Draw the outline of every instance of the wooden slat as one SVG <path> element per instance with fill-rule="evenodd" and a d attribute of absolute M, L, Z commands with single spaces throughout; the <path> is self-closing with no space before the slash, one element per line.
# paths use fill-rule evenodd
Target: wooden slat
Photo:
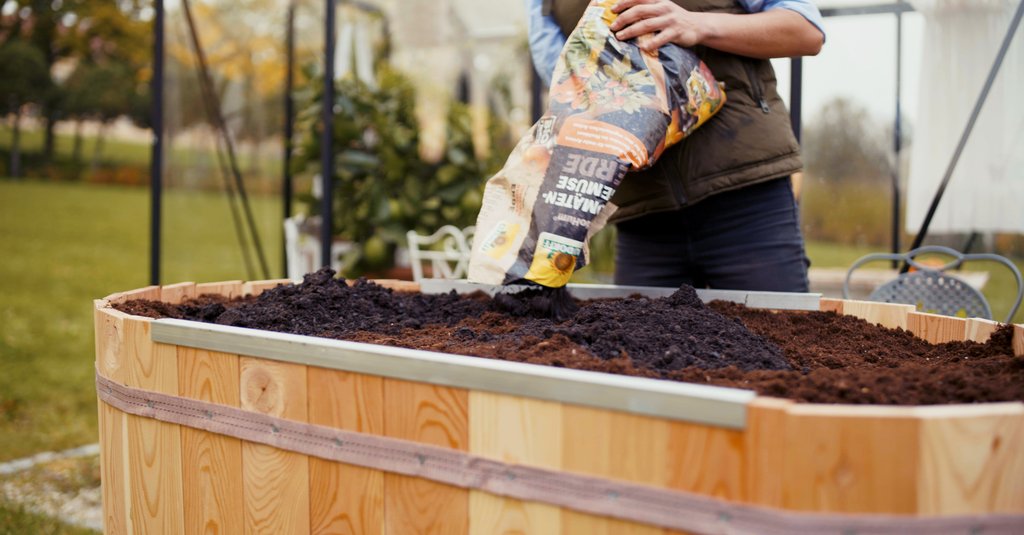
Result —
<path fill-rule="evenodd" d="M 473 391 L 469 395 L 470 449 L 472 453 L 505 462 L 560 470 L 563 450 L 561 431 L 562 421 L 562 408 L 559 403 Z M 561 529 L 561 513 L 559 508 L 551 505 L 499 497 L 482 491 L 471 491 L 469 500 L 470 532 L 479 535 L 501 534 L 558 533 Z"/>
<path fill-rule="evenodd" d="M 785 435 L 783 498 L 782 506 L 787 509 L 824 512 L 914 514 L 917 510 L 917 470 L 914 461 L 919 450 L 919 423 L 912 410 L 887 407 L 876 408 L 835 405 L 794 404 L 788 410 L 784 430 L 779 431 Z"/>
<path fill-rule="evenodd" d="M 1020 403 L 1002 403 L 979 406 L 924 407 L 922 422 L 922 437 L 919 461 L 921 467 L 917 487 L 920 497 L 920 514 L 939 514 L 1024 513 L 1024 435 L 1024 406 Z"/>
<path fill-rule="evenodd" d="M 744 436 L 744 501 L 768 507 L 781 507 L 783 503 L 783 492 L 786 470 L 784 463 L 789 439 L 786 434 L 787 412 L 793 401 L 774 398 L 758 397 L 748 405 L 747 426 Z"/>
<path fill-rule="evenodd" d="M 1014 355 L 1019 356 L 1024 356 L 1024 325 L 1019 324 L 1015 324 L 1013 333 L 1012 344 Z"/>
<path fill-rule="evenodd" d="M 119 304 L 127 301 L 137 299 L 160 300 L 160 286 L 148 286 L 142 288 L 116 293 L 104 298 L 109 304 Z"/>
<path fill-rule="evenodd" d="M 889 328 L 907 328 L 907 317 L 910 312 L 914 312 L 916 308 L 912 305 L 881 303 L 866 301 L 848 300 L 843 303 L 843 310 L 844 314 L 860 318 L 870 323 L 877 324 Z"/>
<path fill-rule="evenodd" d="M 267 445 L 242 442 L 244 504 L 244 532 L 273 534 L 286 533 L 307 533 L 309 529 L 309 474 L 308 457 L 297 453 L 284 451 Z M 246 357 L 242 357 L 239 362 L 240 374 L 240 400 L 242 408 L 292 420 L 307 421 L 307 375 L 305 366 Z"/>
<path fill-rule="evenodd" d="M 562 416 L 563 448 L 563 470 L 665 487 L 669 480 L 670 452 L 670 427 L 667 421 L 605 410 L 565 405 Z M 662 534 L 664 529 L 566 510 L 562 515 L 562 534 L 633 534 L 637 535 Z"/>
<path fill-rule="evenodd" d="M 468 424 L 468 391 L 391 379 L 384 379 L 385 405 L 385 432 L 387 436 L 420 442 L 465 451 L 469 447 Z M 407 533 L 457 535 L 468 533 L 468 490 L 394 474 L 385 474 L 385 524 L 387 533 Z"/>
<path fill-rule="evenodd" d="M 273 280 L 266 280 L 245 282 L 242 287 L 242 295 L 246 295 L 257 296 L 261 294 L 266 290 L 275 288 L 280 285 L 286 285 L 293 284 L 292 279 L 277 279 Z"/>
<path fill-rule="evenodd" d="M 243 282 L 238 279 L 233 281 L 225 281 L 196 284 L 195 291 L 196 296 L 207 294 L 214 294 L 229 298 L 238 297 L 242 295 Z"/>
<path fill-rule="evenodd" d="M 922 339 L 933 344 L 937 344 L 955 341 L 964 341 L 966 334 L 966 320 L 961 318 L 916 312 L 910 312 L 907 317 L 907 330 Z"/>
<path fill-rule="evenodd" d="M 820 306 L 819 310 L 827 312 L 828 311 L 834 312 L 838 314 L 843 314 L 843 308 L 844 300 L 840 299 L 824 298 L 820 298 Z"/>
<path fill-rule="evenodd" d="M 107 533 L 120 534 L 129 532 L 128 513 L 130 490 L 128 478 L 128 458 L 124 444 L 125 439 L 126 414 L 102 402 L 98 402 L 98 425 L 100 436 L 100 455 L 101 485 L 104 525 Z M 126 380 L 127 372 L 122 353 L 125 314 L 110 308 L 105 308 L 106 300 L 96 300 L 94 314 L 96 367 L 101 374 L 111 379 L 122 383 Z"/>
<path fill-rule="evenodd" d="M 184 533 L 191 534 L 222 533 L 243 533 L 243 485 L 241 440 L 192 428 L 183 427 L 181 431 L 184 501 Z M 181 396 L 234 407 L 239 407 L 239 356 L 184 347 L 178 347 L 178 389 Z"/>
<path fill-rule="evenodd" d="M 180 533 L 183 529 L 183 501 L 180 426 L 138 416 L 126 415 L 126 423 L 131 495 L 130 515 L 132 530 L 144 533 Z M 128 317 L 124 321 L 124 352 L 128 386 L 174 395 L 178 394 L 177 355 L 176 346 L 153 343 L 150 338 L 151 319 Z"/>
<path fill-rule="evenodd" d="M 166 285 L 161 288 L 159 300 L 165 302 L 173 304 L 179 304 L 187 299 L 195 297 L 195 290 L 196 284 L 193 282 L 183 282 L 175 284 Z"/>
<path fill-rule="evenodd" d="M 310 521 L 312 533 L 351 534 L 384 534 L 384 474 L 380 471 L 310 457 Z M 335 428 L 380 435 L 384 434 L 384 398 L 383 379 L 379 377 L 313 367 L 308 367 L 308 406 L 310 422 Z"/>
<path fill-rule="evenodd" d="M 967 318 L 966 323 L 965 340 L 981 343 L 987 342 L 991 336 L 999 327 L 1000 323 L 990 320 L 978 318 Z"/>

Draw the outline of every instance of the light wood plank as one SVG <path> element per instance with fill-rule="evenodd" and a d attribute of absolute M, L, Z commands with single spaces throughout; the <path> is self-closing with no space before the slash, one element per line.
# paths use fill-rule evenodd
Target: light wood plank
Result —
<path fill-rule="evenodd" d="M 183 500 L 180 426 L 139 416 L 127 415 L 126 422 L 131 494 L 130 518 L 133 530 L 145 533 L 181 533 L 183 529 Z M 175 346 L 152 343 L 150 336 L 151 319 L 129 317 L 124 319 L 125 344 L 123 348 L 129 386 L 174 395 L 178 393 L 177 354 Z"/>
<path fill-rule="evenodd" d="M 569 471 L 663 487 L 668 485 L 671 464 L 670 453 L 670 427 L 668 421 L 605 410 L 567 405 L 563 406 L 563 468 Z M 565 510 L 562 515 L 562 534 L 620 534 L 651 535 L 665 533 L 661 528 Z"/>
<path fill-rule="evenodd" d="M 105 403 L 98 401 L 98 426 L 100 435 L 100 454 L 101 486 L 104 525 L 107 533 L 121 534 L 130 532 L 128 512 L 130 491 L 128 477 L 127 454 L 124 447 L 126 414 Z M 96 300 L 94 304 L 95 350 L 97 370 L 106 377 L 122 383 L 126 380 L 127 370 L 123 363 L 122 352 L 125 314 L 110 308 L 106 308 L 106 300 Z"/>
<path fill-rule="evenodd" d="M 219 295 L 224 297 L 231 298 L 242 296 L 243 282 L 239 280 L 223 281 L 197 284 L 195 288 L 195 295 L 200 296 L 206 294 L 210 294 Z"/>
<path fill-rule="evenodd" d="M 387 436 L 420 442 L 465 451 L 469 448 L 468 425 L 468 394 L 466 390 L 391 379 L 384 379 L 385 432 Z M 395 474 L 385 474 L 385 528 L 387 533 L 406 533 L 455 535 L 468 533 L 468 490 Z"/>
<path fill-rule="evenodd" d="M 793 405 L 793 401 L 766 397 L 757 397 L 748 406 L 747 427 L 744 433 L 744 501 L 768 507 L 783 507 L 783 490 L 786 480 L 785 453 L 788 447 L 788 439 L 786 432 L 787 410 Z"/>
<path fill-rule="evenodd" d="M 310 512 L 312 533 L 351 534 L 384 534 L 384 474 L 380 471 L 311 457 L 309 462 L 310 478 Z M 315 424 L 376 435 L 384 435 L 384 395 L 383 378 L 315 367 L 308 367 L 309 421 Z"/>
<path fill-rule="evenodd" d="M 843 310 L 844 314 L 860 318 L 870 323 L 893 329 L 898 328 L 907 329 L 907 318 L 909 313 L 916 311 L 916 307 L 909 305 L 852 300 L 848 300 L 843 303 Z"/>
<path fill-rule="evenodd" d="M 184 527 L 187 534 L 219 533 L 223 534 L 243 532 L 243 507 L 242 442 L 238 439 L 191 428 L 183 427 L 181 431 L 184 499 Z M 180 396 L 235 407 L 239 407 L 239 356 L 184 347 L 178 347 L 178 374 Z"/>
<path fill-rule="evenodd" d="M 562 408 L 559 403 L 475 391 L 469 393 L 470 452 L 504 462 L 560 470 L 563 450 L 561 431 Z M 470 533 L 480 535 L 503 534 L 558 533 L 561 528 L 561 509 L 551 505 L 499 497 L 482 491 L 470 491 Z"/>
<path fill-rule="evenodd" d="M 120 304 L 128 301 L 137 299 L 160 300 L 160 286 L 149 286 L 141 288 L 113 294 L 105 299 L 111 304 Z"/>
<path fill-rule="evenodd" d="M 795 404 L 789 408 L 784 431 L 786 443 L 784 458 L 783 508 L 822 512 L 914 514 L 917 510 L 917 469 L 914 461 L 919 451 L 919 420 L 911 409 Z"/>
<path fill-rule="evenodd" d="M 261 294 L 266 290 L 273 289 L 280 285 L 289 285 L 294 283 L 291 279 L 276 279 L 272 280 L 250 281 L 244 283 L 242 289 L 242 295 L 246 295 L 257 296 Z"/>
<path fill-rule="evenodd" d="M 188 299 L 195 297 L 195 290 L 196 284 L 193 282 L 183 282 L 175 284 L 166 285 L 161 288 L 160 296 L 159 300 L 167 303 L 178 304 Z"/>
<path fill-rule="evenodd" d="M 1024 435 L 1024 403 L 1002 403 L 979 406 L 954 406 L 944 410 L 934 411 L 922 419 L 922 435 L 918 484 L 921 514 L 941 514 L 1024 513 Z"/>
<path fill-rule="evenodd" d="M 1001 324 L 995 321 L 978 318 L 967 318 L 966 324 L 965 340 L 981 343 L 987 342 L 991 336 L 998 328 Z"/>
<path fill-rule="evenodd" d="M 928 313 L 910 312 L 907 317 L 907 330 L 922 339 L 933 344 L 939 344 L 954 341 L 963 341 L 966 335 L 967 323 L 965 319 Z"/>
<path fill-rule="evenodd" d="M 843 306 L 844 300 L 840 299 L 825 298 L 821 298 L 820 303 L 819 310 L 825 312 L 831 311 L 839 314 L 843 314 Z"/>
<path fill-rule="evenodd" d="M 309 533 L 309 470 L 308 457 L 297 453 L 284 451 L 267 445 L 242 442 L 244 503 L 244 533 Z M 307 421 L 307 375 L 305 366 L 247 357 L 240 357 L 240 400 L 241 408 L 292 420 Z"/>
<path fill-rule="evenodd" d="M 1024 325 L 1019 324 L 1015 324 L 1013 328 L 1012 346 L 1015 356 L 1024 356 Z"/>

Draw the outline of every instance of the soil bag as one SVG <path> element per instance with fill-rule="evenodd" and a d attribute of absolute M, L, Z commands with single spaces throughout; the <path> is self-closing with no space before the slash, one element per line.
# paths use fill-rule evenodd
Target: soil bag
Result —
<path fill-rule="evenodd" d="M 715 114 L 725 102 L 725 94 L 705 65 L 691 51 L 670 43 L 651 54 L 638 47 L 650 35 L 626 42 L 617 40 L 608 26 L 618 17 L 610 9 L 617 0 L 593 0 L 561 52 L 549 96 L 549 110 L 520 140 L 502 169 L 486 183 L 467 275 L 470 281 L 489 284 L 511 284 L 529 281 L 548 287 L 564 287 L 574 271 L 586 265 L 589 255 L 587 244 L 617 208 L 610 200 L 626 173 L 651 167 L 666 148 L 680 141 Z"/>

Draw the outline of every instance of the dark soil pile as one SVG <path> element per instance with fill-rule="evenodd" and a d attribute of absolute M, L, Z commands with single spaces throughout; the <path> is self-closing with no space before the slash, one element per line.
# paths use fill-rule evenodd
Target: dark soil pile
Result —
<path fill-rule="evenodd" d="M 127 313 L 151 317 L 171 317 L 245 327 L 565 367 L 752 389 L 766 395 L 823 403 L 925 404 L 1024 400 L 1024 359 L 1012 357 L 1010 328 L 999 330 L 986 345 L 966 342 L 932 345 L 904 331 L 881 328 L 855 318 L 822 312 L 770 312 L 727 303 L 702 304 L 693 289 L 685 286 L 669 298 L 655 299 L 638 297 L 580 302 L 572 318 L 560 322 L 536 311 L 550 310 L 549 296 L 535 292 L 492 299 L 481 293 L 469 296 L 399 293 L 362 281 L 349 285 L 324 270 L 307 276 L 302 284 L 277 287 L 256 297 L 229 301 L 210 295 L 178 305 L 147 301 L 131 301 L 116 307 Z"/>

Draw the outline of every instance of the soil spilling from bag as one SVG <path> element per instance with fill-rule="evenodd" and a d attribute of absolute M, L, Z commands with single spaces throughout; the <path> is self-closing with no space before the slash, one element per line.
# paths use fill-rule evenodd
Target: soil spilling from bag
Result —
<path fill-rule="evenodd" d="M 670 297 L 657 299 L 637 297 L 576 302 L 580 308 L 567 321 L 555 321 L 545 312 L 544 294 L 504 295 L 495 300 L 481 293 L 463 297 L 455 294 L 429 295 L 395 292 L 365 281 L 347 284 L 325 269 L 307 276 L 302 284 L 281 286 L 254 297 L 231 300 L 208 295 L 177 305 L 144 300 L 130 301 L 115 307 L 133 315 L 186 319 L 243 327 L 589 370 L 750 389 L 764 395 L 817 403 L 924 404 L 961 403 L 1024 400 L 1024 358 L 1013 357 L 1010 327 L 1000 328 L 987 343 L 960 342 L 932 345 L 905 331 L 878 327 L 859 319 L 830 312 L 766 311 L 718 301 L 704 306 L 692 288 L 684 287 Z"/>

